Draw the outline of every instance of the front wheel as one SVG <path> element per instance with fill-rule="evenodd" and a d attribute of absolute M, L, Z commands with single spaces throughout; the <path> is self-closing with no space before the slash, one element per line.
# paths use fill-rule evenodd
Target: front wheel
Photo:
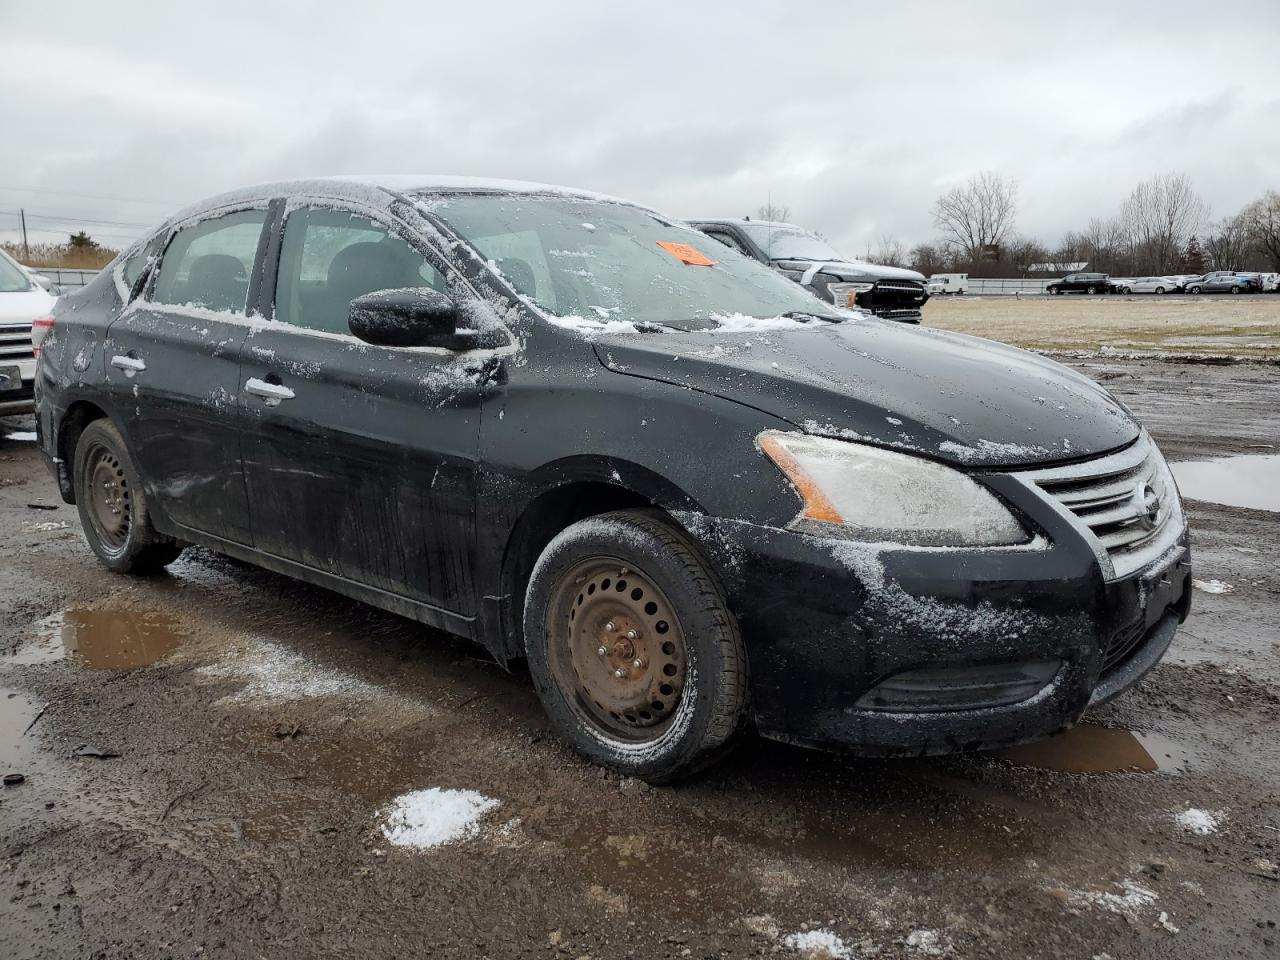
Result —
<path fill-rule="evenodd" d="M 77 506 L 83 530 L 91 548 L 105 566 L 117 573 L 155 573 L 178 557 L 183 547 L 154 529 L 149 513 L 144 491 L 121 434 L 109 420 L 101 419 L 90 423 L 79 437 L 73 456 L 73 477 Z"/>
<path fill-rule="evenodd" d="M 1061 288 L 1054 287 L 1050 289 L 1051 294 L 1056 296 L 1061 294 Z"/>
<path fill-rule="evenodd" d="M 1199 286 L 1189 288 L 1187 292 L 1193 295 L 1201 295 L 1202 290 Z"/>
<path fill-rule="evenodd" d="M 1163 295 L 1165 292 L 1165 288 L 1162 286 L 1158 286 L 1154 292 L 1158 295 Z"/>
<path fill-rule="evenodd" d="M 1096 294 L 1097 288 L 1093 286 L 1089 286 L 1087 289 L 1087 294 L 1092 295 Z"/>
<path fill-rule="evenodd" d="M 526 593 L 524 628 L 529 667 L 540 698 L 556 734 L 593 762 L 654 783 L 672 782 L 713 762 L 729 745 L 745 720 L 747 704 L 747 661 L 739 630 L 715 575 L 692 540 L 655 513 L 622 510 L 577 522 L 552 539 L 535 566 Z"/>

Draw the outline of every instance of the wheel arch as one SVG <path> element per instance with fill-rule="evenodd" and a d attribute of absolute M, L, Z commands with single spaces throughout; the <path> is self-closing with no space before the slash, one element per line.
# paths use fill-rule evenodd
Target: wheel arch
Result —
<path fill-rule="evenodd" d="M 685 527 L 674 518 L 673 511 L 706 512 L 699 503 L 664 477 L 640 465 L 615 458 L 581 456 L 555 462 L 538 472 L 532 491 L 509 530 L 501 557 L 499 627 L 503 652 L 508 660 L 524 658 L 525 650 L 523 623 L 525 594 L 532 569 L 548 543 L 560 532 L 582 519 L 618 510 L 643 509 L 661 513 L 667 521 L 683 531 Z"/>
<path fill-rule="evenodd" d="M 68 407 L 59 420 L 56 433 L 56 457 L 55 469 L 58 488 L 63 501 L 69 504 L 75 504 L 73 468 L 73 458 L 80 437 L 89 424 L 100 419 L 109 419 L 109 415 L 103 408 L 88 400 L 77 400 Z"/>

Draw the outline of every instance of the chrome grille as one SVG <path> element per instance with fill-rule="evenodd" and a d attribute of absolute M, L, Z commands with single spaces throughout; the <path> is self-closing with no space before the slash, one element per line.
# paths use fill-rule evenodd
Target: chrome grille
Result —
<path fill-rule="evenodd" d="M 1096 551 L 1109 562 L 1114 578 L 1126 576 L 1155 560 L 1176 541 L 1183 528 L 1181 504 L 1173 478 L 1157 448 L 1145 432 L 1133 446 L 1114 454 L 1068 466 L 1029 471 L 1022 475 L 1086 531 L 1096 546 Z"/>
<path fill-rule="evenodd" d="M 32 340 L 32 327 L 30 323 L 15 325 L 0 325 L 0 360 L 28 360 L 33 357 Z"/>
<path fill-rule="evenodd" d="M 896 294 L 917 297 L 921 296 L 925 290 L 922 284 L 909 281 L 887 281 L 883 280 L 876 283 L 874 289 L 877 294 Z"/>

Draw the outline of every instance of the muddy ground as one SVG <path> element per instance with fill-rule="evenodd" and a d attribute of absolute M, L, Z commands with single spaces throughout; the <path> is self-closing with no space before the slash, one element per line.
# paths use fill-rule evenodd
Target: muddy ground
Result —
<path fill-rule="evenodd" d="M 910 762 L 859 762 L 748 739 L 726 763 L 691 783 L 658 790 L 590 768 L 551 740 L 527 677 L 503 673 L 476 648 L 317 589 L 193 548 L 160 578 L 129 579 L 105 573 L 82 542 L 74 509 L 61 504 L 32 442 L 1 435 L 31 429 L 29 419 L 0 422 L 0 770 L 26 779 L 0 790 L 0 957 L 477 957 L 622 958 L 796 956 L 920 957 L 1280 957 L 1280 576 L 1277 514 L 1191 502 L 1198 578 L 1230 584 L 1231 592 L 1195 594 L 1195 609 L 1165 662 L 1140 686 L 1063 738 L 1012 753 Z M 1094 360 L 1078 364 L 1129 402 L 1175 459 L 1280 452 L 1280 368 L 1264 365 L 1215 366 Z M 498 801 L 469 839 L 423 851 L 391 846 L 379 830 L 380 812 L 399 794 L 422 787 L 470 788 Z"/>

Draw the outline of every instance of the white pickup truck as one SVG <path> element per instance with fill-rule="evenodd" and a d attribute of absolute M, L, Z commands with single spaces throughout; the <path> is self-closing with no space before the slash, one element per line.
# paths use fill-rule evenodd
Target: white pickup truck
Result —
<path fill-rule="evenodd" d="M 33 396 L 35 361 L 31 334 L 33 321 L 49 314 L 56 300 L 31 272 L 0 250 L 0 417 L 33 412 Z"/>

